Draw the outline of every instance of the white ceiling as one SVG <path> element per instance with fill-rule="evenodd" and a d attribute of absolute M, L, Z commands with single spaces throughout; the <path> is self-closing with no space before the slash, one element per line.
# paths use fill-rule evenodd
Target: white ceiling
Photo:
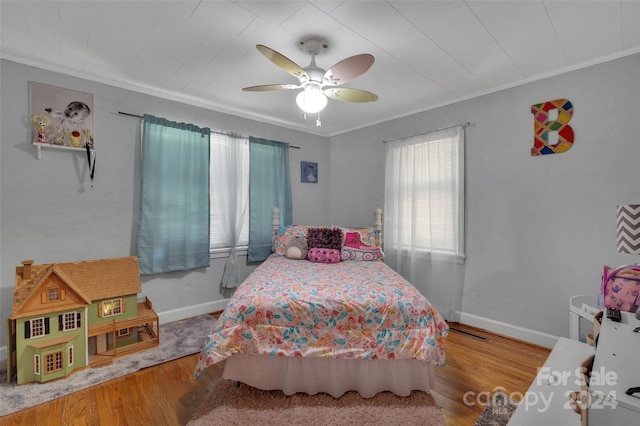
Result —
<path fill-rule="evenodd" d="M 308 132 L 329 136 L 596 63 L 640 52 L 640 1 L 220 1 L 0 1 L 1 58 L 68 74 Z M 295 103 L 297 91 L 247 92 L 240 90 L 247 86 L 278 83 L 297 84 L 297 80 L 269 61 L 254 46 L 263 43 L 305 68 L 311 58 L 297 47 L 298 40 L 316 35 L 328 41 L 329 48 L 317 57 L 317 65 L 325 69 L 350 55 L 372 53 L 376 59 L 369 72 L 344 85 L 378 94 L 378 102 L 357 104 L 331 100 L 321 115 L 322 127 L 315 127 L 315 116 L 305 121 Z M 135 114 L 154 111 L 127 111 Z"/>

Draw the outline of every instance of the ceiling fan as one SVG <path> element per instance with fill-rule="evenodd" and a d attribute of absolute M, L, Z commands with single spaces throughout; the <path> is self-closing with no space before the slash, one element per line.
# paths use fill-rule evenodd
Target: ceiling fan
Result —
<path fill-rule="evenodd" d="M 296 101 L 301 110 L 305 113 L 304 117 L 306 120 L 306 113 L 318 113 L 324 109 L 329 99 L 359 103 L 376 101 L 378 96 L 370 92 L 362 90 L 340 87 L 339 86 L 348 82 L 365 73 L 373 65 L 374 57 L 369 54 L 361 54 L 349 57 L 337 63 L 326 71 L 316 65 L 315 57 L 328 47 L 327 43 L 317 38 L 312 38 L 299 41 L 299 47 L 312 56 L 309 66 L 303 68 L 275 50 L 260 44 L 256 45 L 257 49 L 269 60 L 299 80 L 299 84 L 272 84 L 247 87 L 243 88 L 244 91 L 265 91 L 302 89 L 297 96 Z M 321 125 L 318 114 L 317 126 Z"/>

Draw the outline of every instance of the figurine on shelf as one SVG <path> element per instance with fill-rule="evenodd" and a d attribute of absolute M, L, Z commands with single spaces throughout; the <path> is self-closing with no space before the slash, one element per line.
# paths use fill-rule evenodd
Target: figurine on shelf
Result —
<path fill-rule="evenodd" d="M 63 125 L 59 124 L 54 135 L 54 145 L 64 145 L 64 141 L 65 137 L 63 129 Z"/>
<path fill-rule="evenodd" d="M 46 143 L 46 129 L 50 123 L 50 119 L 44 115 L 38 114 L 33 117 L 33 121 L 38 130 L 37 133 L 37 142 Z"/>
<path fill-rule="evenodd" d="M 77 147 L 81 146 L 80 145 L 80 142 L 81 136 L 80 132 L 76 130 L 72 130 L 74 131 L 69 132 L 69 136 L 71 141 L 72 146 Z"/>
<path fill-rule="evenodd" d="M 87 146 L 91 149 L 95 148 L 94 147 L 92 134 L 91 136 L 91 129 L 87 128 L 83 129 L 83 130 L 85 137 L 85 146 Z"/>

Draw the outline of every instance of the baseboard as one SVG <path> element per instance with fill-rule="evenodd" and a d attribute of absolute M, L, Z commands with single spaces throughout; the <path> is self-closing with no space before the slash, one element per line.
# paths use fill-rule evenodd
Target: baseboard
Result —
<path fill-rule="evenodd" d="M 229 300 L 225 299 L 223 300 L 215 301 L 191 306 L 158 313 L 159 323 L 161 324 L 169 322 L 176 321 L 201 315 L 207 314 L 224 310 Z M 0 361 L 7 360 L 6 346 L 0 346 Z"/>
<path fill-rule="evenodd" d="M 159 313 L 158 314 L 160 324 L 179 320 L 196 316 L 224 310 L 229 300 L 228 298 L 223 300 L 215 301 L 186 307 L 167 311 Z"/>
<path fill-rule="evenodd" d="M 459 312 L 460 323 L 468 325 L 489 331 L 493 333 L 513 338 L 544 347 L 551 348 L 555 345 L 560 337 L 540 332 L 506 323 L 462 312 Z"/>

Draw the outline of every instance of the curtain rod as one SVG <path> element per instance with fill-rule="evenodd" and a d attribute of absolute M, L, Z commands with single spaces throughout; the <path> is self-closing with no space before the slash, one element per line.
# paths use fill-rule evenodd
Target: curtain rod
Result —
<path fill-rule="evenodd" d="M 468 122 L 449 126 L 428 131 L 403 137 L 390 140 L 383 140 L 383 143 L 392 142 L 403 139 L 406 139 L 431 133 L 439 131 L 446 130 L 461 126 L 462 127 L 468 127 L 474 125 L 474 124 L 469 121 Z"/>
<path fill-rule="evenodd" d="M 124 115 L 138 118 L 143 119 L 144 117 L 140 115 L 123 112 L 119 111 L 118 113 L 122 115 Z M 211 134 L 212 133 L 230 136 L 229 135 L 231 134 L 225 132 L 210 130 Z M 289 145 L 290 148 L 298 149 L 302 149 L 299 146 Z M 249 139 L 250 138 L 240 135 L 236 135 L 238 136 L 245 139 Z"/>

